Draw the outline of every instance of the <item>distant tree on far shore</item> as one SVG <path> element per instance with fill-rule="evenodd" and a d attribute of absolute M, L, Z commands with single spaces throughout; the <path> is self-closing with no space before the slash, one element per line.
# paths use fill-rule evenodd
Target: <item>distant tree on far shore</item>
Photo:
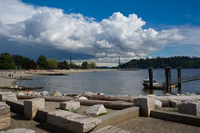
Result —
<path fill-rule="evenodd" d="M 26 67 L 26 69 L 36 69 L 37 68 L 37 64 L 34 60 L 30 60 L 27 64 Z"/>
<path fill-rule="evenodd" d="M 22 55 L 12 55 L 13 60 L 17 68 L 20 69 L 24 68 L 25 69 L 27 64 L 30 60 L 30 58 L 21 56 Z"/>
<path fill-rule="evenodd" d="M 126 63 L 121 65 L 121 68 L 146 68 L 150 67 L 157 68 L 163 68 L 171 66 L 169 67 L 174 68 L 180 67 L 185 68 L 200 68 L 200 57 L 196 57 L 180 56 L 176 56 L 172 57 L 160 57 L 148 59 L 134 59 Z"/>
<path fill-rule="evenodd" d="M 80 69 L 80 66 L 75 64 L 75 62 L 74 64 L 73 62 L 69 64 L 70 69 Z"/>
<path fill-rule="evenodd" d="M 86 61 L 82 63 L 81 69 L 89 69 L 89 65 L 87 61 Z"/>
<path fill-rule="evenodd" d="M 67 61 L 62 61 L 64 62 L 59 62 L 58 64 L 58 68 L 61 69 L 69 69 L 69 65 Z"/>
<path fill-rule="evenodd" d="M 93 69 L 97 68 L 96 67 L 96 63 L 95 62 L 91 62 L 90 64 L 89 62 L 89 67 Z"/>
<path fill-rule="evenodd" d="M 12 57 L 11 57 L 9 53 L 2 53 L 0 57 L 0 69 L 15 69 L 15 64 Z"/>
<path fill-rule="evenodd" d="M 37 64 L 38 64 L 40 69 L 45 69 L 47 65 L 47 59 L 44 55 L 40 55 L 42 56 L 39 56 L 37 60 Z"/>
<path fill-rule="evenodd" d="M 57 69 L 58 68 L 57 59 L 47 59 L 47 67 L 46 65 L 47 69 Z"/>

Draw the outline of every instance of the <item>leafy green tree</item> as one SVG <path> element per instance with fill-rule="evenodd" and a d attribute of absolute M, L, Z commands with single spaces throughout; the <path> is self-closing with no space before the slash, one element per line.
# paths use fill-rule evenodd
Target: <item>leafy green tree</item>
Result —
<path fill-rule="evenodd" d="M 13 60 L 18 69 L 26 68 L 26 64 L 31 60 L 29 58 L 21 56 L 22 55 L 12 55 Z"/>
<path fill-rule="evenodd" d="M 57 59 L 47 59 L 47 68 L 50 69 L 57 69 L 58 67 Z"/>
<path fill-rule="evenodd" d="M 83 61 L 81 68 L 84 69 L 89 69 L 89 65 L 87 61 L 85 61 L 84 63 Z"/>
<path fill-rule="evenodd" d="M 37 68 L 37 64 L 34 60 L 30 60 L 27 64 L 26 67 L 26 69 L 36 69 Z"/>
<path fill-rule="evenodd" d="M 59 62 L 58 64 L 58 68 L 63 69 L 69 69 L 69 63 L 68 65 L 67 61 L 62 61 L 64 62 Z"/>
<path fill-rule="evenodd" d="M 93 69 L 97 68 L 96 67 L 96 63 L 95 62 L 91 62 L 90 64 L 89 62 L 89 67 Z"/>
<path fill-rule="evenodd" d="M 9 53 L 2 53 L 0 57 L 0 69 L 15 69 L 15 64 L 12 57 L 11 57 Z"/>
<path fill-rule="evenodd" d="M 44 55 L 40 55 L 42 56 L 39 56 L 37 60 L 37 64 L 38 64 L 40 69 L 45 69 L 47 65 L 47 59 Z"/>

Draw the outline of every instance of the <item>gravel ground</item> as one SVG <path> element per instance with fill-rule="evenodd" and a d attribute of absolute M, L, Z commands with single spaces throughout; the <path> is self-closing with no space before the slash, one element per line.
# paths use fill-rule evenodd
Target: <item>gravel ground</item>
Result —
<path fill-rule="evenodd" d="M 32 120 L 26 120 L 24 117 L 12 112 L 11 113 L 11 124 L 9 128 L 10 129 L 20 128 L 24 128 L 28 129 L 35 130 L 36 133 L 48 133 L 51 132 L 44 129 L 42 129 L 42 127 L 40 123 L 36 121 Z"/>
<path fill-rule="evenodd" d="M 167 121 L 159 119 L 143 117 L 137 117 L 139 118 L 132 119 L 123 123 L 117 125 L 115 126 L 124 130 L 129 131 L 132 133 L 200 133 L 200 127 L 183 124 L 174 122 Z"/>
<path fill-rule="evenodd" d="M 132 133 L 200 133 L 200 127 L 192 126 L 184 124 L 167 121 L 153 118 L 139 117 L 138 117 L 117 125 L 115 126 L 117 127 L 127 131 L 129 131 Z M 32 120 L 27 120 L 23 117 L 12 112 L 11 113 L 11 125 L 9 129 L 20 128 L 25 128 L 35 130 L 36 133 L 49 133 L 52 131 L 48 131 L 45 129 L 43 129 L 40 123 L 36 121 Z"/>
<path fill-rule="evenodd" d="M 179 123 L 162 120 L 153 118 L 142 117 L 138 117 L 117 125 L 115 126 L 117 127 L 127 131 L 129 131 L 132 133 L 161 133 L 159 132 L 166 133 L 200 133 L 200 127 L 183 124 Z M 48 133 L 52 131 L 47 131 L 47 130 L 42 128 L 41 123 L 38 122 L 34 120 L 26 120 L 24 117 L 12 112 L 11 113 L 11 124 L 9 129 L 20 128 L 25 128 L 35 130 L 36 133 Z M 59 108 L 59 102 L 45 102 L 45 107 L 51 110 L 55 110 Z M 81 110 L 80 108 L 77 113 L 82 114 L 87 110 L 88 106 L 81 106 Z M 108 113 L 111 113 L 115 110 L 112 110 L 108 109 Z M 23 100 L 19 100 L 19 102 L 23 102 Z"/>

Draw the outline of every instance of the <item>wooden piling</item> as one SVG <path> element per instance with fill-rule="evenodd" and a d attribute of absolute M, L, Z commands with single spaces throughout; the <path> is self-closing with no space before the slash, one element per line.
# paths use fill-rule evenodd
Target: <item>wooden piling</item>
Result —
<path fill-rule="evenodd" d="M 168 71 L 169 77 L 168 75 L 169 81 L 169 86 L 168 91 L 171 91 L 171 67 L 167 68 L 169 69 Z"/>
<path fill-rule="evenodd" d="M 165 86 L 168 91 L 168 69 L 169 68 L 165 67 Z"/>
<path fill-rule="evenodd" d="M 178 92 L 181 92 L 181 67 L 178 67 L 177 70 L 178 82 Z"/>
<path fill-rule="evenodd" d="M 149 67 L 149 88 L 152 89 L 153 89 L 153 67 Z"/>
<path fill-rule="evenodd" d="M 166 89 L 169 91 L 171 91 L 171 67 L 166 67 L 165 70 L 165 77 Z"/>

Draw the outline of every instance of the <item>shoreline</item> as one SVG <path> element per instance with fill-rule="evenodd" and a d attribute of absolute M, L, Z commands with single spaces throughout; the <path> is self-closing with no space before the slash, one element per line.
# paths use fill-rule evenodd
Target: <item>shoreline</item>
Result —
<path fill-rule="evenodd" d="M 53 70 L 32 70 L 20 71 L 22 70 L 16 71 L 1 71 L 0 76 L 0 91 L 10 91 L 10 89 L 2 89 L 5 88 L 10 88 L 11 86 L 14 87 L 17 82 L 21 80 L 26 80 L 32 77 L 51 75 L 65 75 L 75 73 L 79 73 L 92 72 L 96 72 L 113 71 L 119 71 L 116 69 L 82 69 L 74 70 L 76 69 L 62 70 L 57 69 Z"/>

